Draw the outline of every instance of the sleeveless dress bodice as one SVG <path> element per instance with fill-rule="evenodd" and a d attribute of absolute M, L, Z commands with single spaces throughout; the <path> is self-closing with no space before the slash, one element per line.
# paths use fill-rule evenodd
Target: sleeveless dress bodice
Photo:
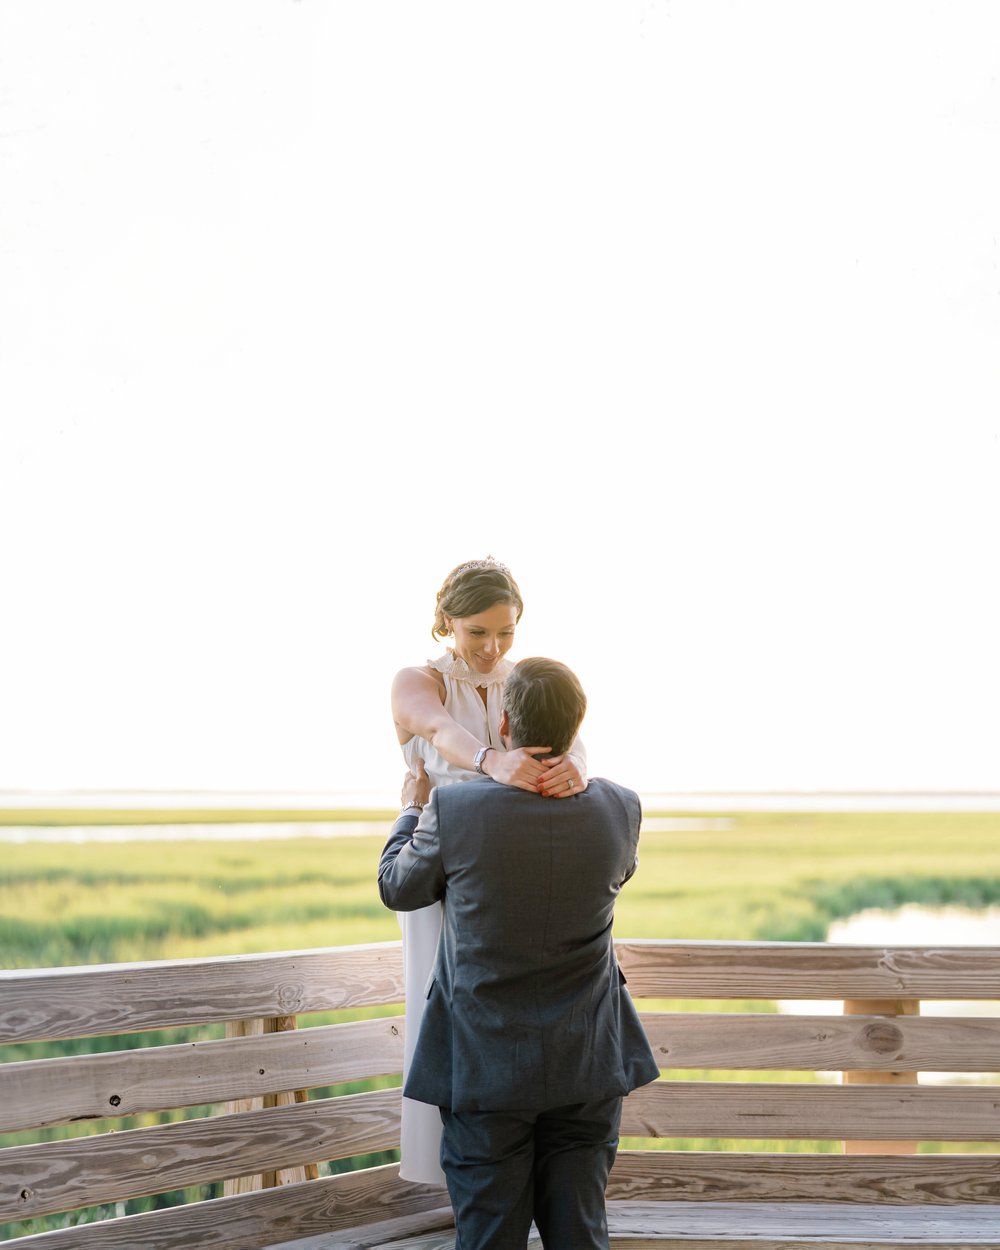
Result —
<path fill-rule="evenodd" d="M 444 707 L 457 723 L 476 737 L 485 745 L 489 745 L 502 752 L 504 748 L 499 734 L 504 684 L 514 664 L 502 659 L 493 671 L 486 675 L 477 674 L 460 658 L 450 652 L 437 660 L 427 662 L 429 666 L 441 675 L 445 689 Z M 433 786 L 438 786 L 476 778 L 480 775 L 474 770 L 461 768 L 448 762 L 432 744 L 421 737 L 415 736 L 401 747 L 407 766 L 413 771 L 417 757 L 422 759 Z M 479 687 L 485 687 L 486 697 L 485 704 L 479 692 Z"/>

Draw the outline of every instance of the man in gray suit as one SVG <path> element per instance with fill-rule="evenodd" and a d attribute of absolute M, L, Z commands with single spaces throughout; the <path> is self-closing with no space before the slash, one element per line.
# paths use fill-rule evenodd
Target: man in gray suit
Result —
<path fill-rule="evenodd" d="M 577 1250 L 608 1246 L 604 1191 L 617 1148 L 622 1096 L 659 1076 L 657 1066 L 617 963 L 611 938 L 616 895 L 636 869 L 640 810 L 638 795 L 605 779 L 591 779 L 586 791 L 558 801 L 485 779 L 435 789 L 425 806 L 427 780 L 407 777 L 404 809 L 389 837 L 379 865 L 379 890 L 386 907 L 407 912 L 443 899 L 444 921 L 437 962 L 404 1094 L 440 1108 L 444 1129 L 440 1156 L 456 1217 L 459 1250 L 524 1250 L 533 1217 L 547 1250 Z M 586 697 L 573 672 L 555 661 L 531 658 L 517 665 L 506 682 L 501 732 L 508 747 L 546 743 L 556 755 L 569 750 L 585 711 Z"/>

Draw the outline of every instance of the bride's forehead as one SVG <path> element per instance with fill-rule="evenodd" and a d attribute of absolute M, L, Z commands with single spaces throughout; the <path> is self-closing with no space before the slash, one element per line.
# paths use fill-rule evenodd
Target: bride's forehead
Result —
<path fill-rule="evenodd" d="M 455 619 L 467 627 L 476 627 L 488 629 L 500 629 L 513 627 L 517 619 L 517 611 L 514 605 L 506 603 L 498 603 L 480 613 Z"/>

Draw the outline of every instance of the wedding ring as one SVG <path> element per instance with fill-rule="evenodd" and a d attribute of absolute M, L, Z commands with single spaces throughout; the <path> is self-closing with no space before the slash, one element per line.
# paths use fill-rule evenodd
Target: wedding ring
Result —
<path fill-rule="evenodd" d="M 566 782 L 568 791 L 574 789 L 574 783 L 571 778 Z"/>

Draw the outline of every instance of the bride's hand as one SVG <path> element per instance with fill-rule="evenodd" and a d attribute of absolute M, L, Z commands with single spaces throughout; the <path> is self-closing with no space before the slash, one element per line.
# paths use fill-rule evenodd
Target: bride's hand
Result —
<path fill-rule="evenodd" d="M 488 752 L 483 762 L 483 767 L 491 778 L 499 782 L 534 793 L 538 792 L 540 779 L 545 772 L 545 766 L 533 757 L 539 754 L 547 754 L 549 747 L 523 747 L 504 752 L 495 750 Z"/>
<path fill-rule="evenodd" d="M 561 798 L 571 797 L 586 790 L 588 782 L 586 775 L 582 772 L 579 761 L 573 755 L 567 754 L 546 760 L 545 767 L 538 788 L 540 792 L 550 797 Z"/>
<path fill-rule="evenodd" d="M 426 772 L 423 760 L 419 756 L 416 760 L 416 772 L 408 771 L 404 777 L 401 795 L 401 802 L 404 807 L 411 803 L 417 803 L 422 807 L 426 805 L 429 800 L 432 787 L 430 779 Z"/>

